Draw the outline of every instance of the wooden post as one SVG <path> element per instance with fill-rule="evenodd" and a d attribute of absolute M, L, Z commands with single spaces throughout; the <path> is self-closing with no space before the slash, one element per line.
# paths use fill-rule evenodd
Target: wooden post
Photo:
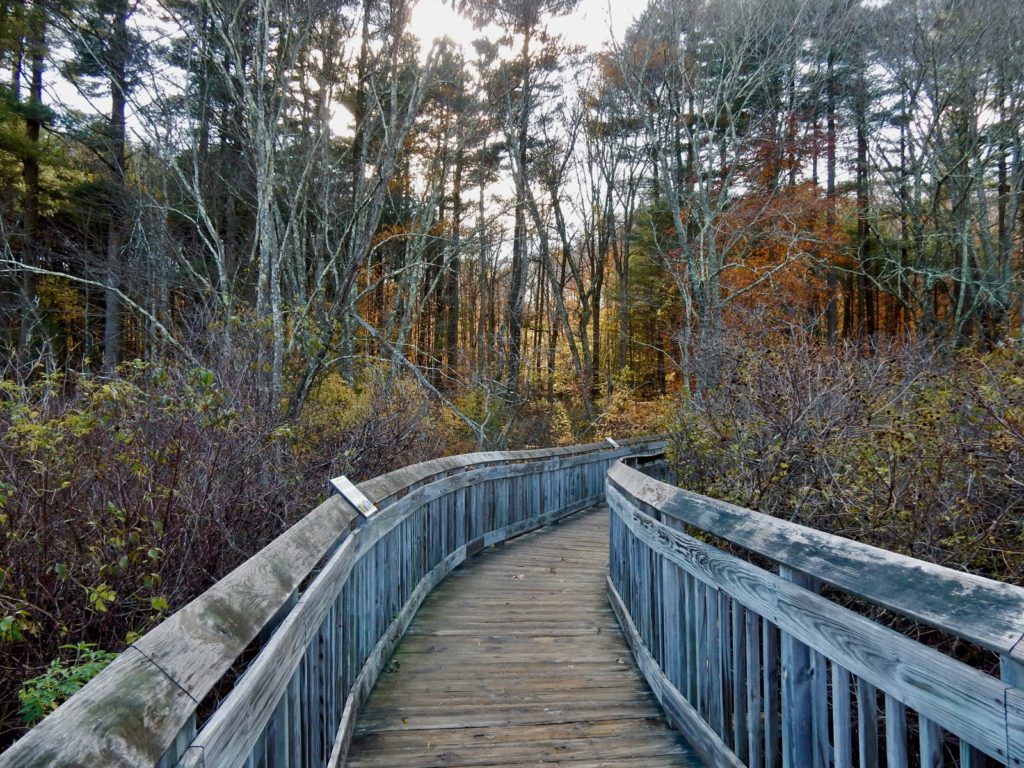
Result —
<path fill-rule="evenodd" d="M 782 737 L 782 768 L 824 768 L 815 759 L 813 736 L 814 705 L 813 698 L 813 675 L 810 648 L 783 631 L 781 637 Z M 780 577 L 812 591 L 817 591 L 814 579 L 787 566 L 780 566 Z"/>

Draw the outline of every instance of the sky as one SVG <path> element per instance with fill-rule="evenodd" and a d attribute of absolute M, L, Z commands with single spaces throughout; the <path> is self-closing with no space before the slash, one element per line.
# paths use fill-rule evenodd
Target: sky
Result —
<path fill-rule="evenodd" d="M 610 39 L 620 40 L 644 4 L 638 0 L 581 0 L 572 14 L 549 20 L 549 31 L 561 36 L 568 44 L 583 46 L 587 51 L 596 52 L 602 50 Z M 482 30 L 475 29 L 470 21 L 453 10 L 451 0 L 419 0 L 414 9 L 411 22 L 412 31 L 427 49 L 435 38 L 447 36 L 457 43 L 468 47 L 472 41 L 482 36 L 496 37 L 501 31 L 495 27 Z M 109 99 L 104 96 L 89 100 L 69 83 L 50 71 L 46 83 L 49 97 L 52 101 L 61 102 L 89 113 L 104 114 L 109 110 Z M 332 131 L 338 136 L 351 133 L 351 115 L 338 104 L 331 122 Z"/>
<path fill-rule="evenodd" d="M 575 12 L 569 15 L 551 20 L 548 27 L 551 31 L 562 36 L 568 43 L 581 45 L 592 51 L 599 51 L 613 34 L 619 40 L 642 6 L 641 2 L 625 0 L 582 0 Z M 420 0 L 413 11 L 412 24 L 413 32 L 428 45 L 435 38 L 446 35 L 458 44 L 467 45 L 482 34 L 465 17 L 461 16 L 442 0 Z"/>
<path fill-rule="evenodd" d="M 599 52 L 609 40 L 620 40 L 642 6 L 638 0 L 582 0 L 572 14 L 551 19 L 548 24 L 549 31 L 562 37 L 567 44 L 583 46 L 589 52 Z M 475 28 L 470 20 L 453 9 L 451 0 L 420 0 L 414 8 L 410 24 L 411 32 L 420 39 L 423 49 L 428 49 L 434 40 L 446 36 L 460 46 L 468 48 L 474 40 L 484 36 L 494 38 L 501 34 L 501 29 L 492 25 L 482 30 Z M 349 135 L 352 130 L 352 115 L 339 103 L 334 109 L 330 128 L 335 135 Z"/>

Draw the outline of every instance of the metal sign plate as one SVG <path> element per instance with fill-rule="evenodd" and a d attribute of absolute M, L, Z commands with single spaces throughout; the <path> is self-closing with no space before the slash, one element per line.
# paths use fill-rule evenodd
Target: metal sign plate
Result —
<path fill-rule="evenodd" d="M 334 490 L 349 502 L 364 518 L 368 518 L 377 513 L 378 509 L 346 476 L 340 476 L 330 480 L 330 484 Z"/>

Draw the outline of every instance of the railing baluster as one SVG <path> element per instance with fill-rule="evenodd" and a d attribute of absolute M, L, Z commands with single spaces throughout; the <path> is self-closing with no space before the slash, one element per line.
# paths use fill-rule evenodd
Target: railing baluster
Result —
<path fill-rule="evenodd" d="M 752 768 L 759 768 L 762 763 L 764 721 L 764 699 L 762 694 L 761 667 L 761 640 L 760 617 L 753 611 L 744 609 L 745 620 L 746 670 L 746 721 L 748 764 Z"/>
<path fill-rule="evenodd" d="M 749 726 L 746 711 L 748 701 L 746 688 L 748 681 L 746 669 L 747 651 L 745 640 L 745 611 L 741 604 L 730 600 L 732 624 L 731 629 L 732 653 L 732 720 L 733 728 L 732 741 L 733 749 L 739 759 L 749 765 L 748 745 L 745 730 Z"/>
<path fill-rule="evenodd" d="M 781 761 L 780 744 L 781 740 L 779 648 L 779 629 L 767 619 L 763 623 L 763 632 L 764 664 L 763 671 L 765 706 L 765 768 L 779 768 Z"/>
<path fill-rule="evenodd" d="M 836 662 L 831 662 L 832 702 L 832 717 L 834 740 L 834 768 L 853 768 L 852 734 L 851 683 L 849 672 Z"/>
<path fill-rule="evenodd" d="M 820 763 L 815 763 L 816 753 L 813 740 L 813 724 L 814 720 L 811 657 L 810 649 L 791 635 L 784 632 L 781 639 L 782 710 L 783 730 L 783 768 L 820 768 Z M 807 575 L 787 566 L 780 566 L 779 577 L 807 588 L 813 588 L 813 582 Z"/>
<path fill-rule="evenodd" d="M 813 765 L 823 768 L 830 768 L 832 754 L 829 730 L 829 705 L 827 659 L 821 653 L 811 650 L 812 710 L 812 733 L 814 754 Z"/>
<path fill-rule="evenodd" d="M 886 759 L 887 768 L 909 768 L 909 761 L 907 743 L 906 706 L 890 695 L 885 695 Z"/>
<path fill-rule="evenodd" d="M 682 571 L 668 559 L 661 559 L 662 589 L 662 603 L 661 640 L 658 651 L 665 674 L 676 687 L 683 690 L 683 669 L 685 664 L 683 636 L 685 629 L 683 616 L 686 608 L 682 588 Z"/>
<path fill-rule="evenodd" d="M 706 626 L 708 634 L 708 674 L 709 684 L 707 690 L 710 714 L 709 722 L 716 733 L 720 736 L 725 736 L 725 722 L 722 661 L 723 657 L 723 638 L 720 595 L 718 589 L 710 588 L 706 592 L 708 616 Z"/>
<path fill-rule="evenodd" d="M 858 678 L 856 688 L 857 694 L 858 751 L 860 768 L 876 768 L 878 764 L 878 737 L 877 696 L 875 687 L 863 680 Z"/>
<path fill-rule="evenodd" d="M 699 669 L 700 645 L 699 641 L 700 611 L 700 599 L 696 578 L 687 571 L 684 578 L 685 606 L 685 670 L 686 683 L 683 690 L 687 699 L 695 709 L 699 709 Z"/>
<path fill-rule="evenodd" d="M 708 632 L 708 589 L 705 583 L 697 579 L 696 584 L 696 635 L 697 685 L 695 706 L 701 718 L 706 721 L 710 721 L 710 685 L 709 681 L 710 669 Z"/>

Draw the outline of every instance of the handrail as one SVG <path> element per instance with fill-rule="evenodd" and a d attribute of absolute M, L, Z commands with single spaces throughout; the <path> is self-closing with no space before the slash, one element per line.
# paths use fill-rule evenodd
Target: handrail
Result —
<path fill-rule="evenodd" d="M 1024 589 L 926 563 L 673 488 L 618 463 L 608 471 L 606 495 L 611 508 L 609 594 L 641 669 L 671 719 L 710 764 L 738 766 L 780 765 L 826 767 L 876 764 L 881 743 L 889 766 L 907 765 L 908 756 L 919 752 L 922 766 L 941 766 L 943 748 L 958 748 L 962 767 L 981 765 L 983 753 L 1006 765 L 1024 766 L 1024 700 L 1019 649 L 1024 615 Z M 998 679 L 860 615 L 818 593 L 823 583 L 1002 654 L 1002 679 Z M 709 535 L 775 562 L 778 575 L 726 552 L 703 540 Z M 917 711 L 918 744 L 908 743 L 908 711 Z M 879 696 L 886 716 L 880 718 Z"/>
<path fill-rule="evenodd" d="M 329 498 L 288 531 L 132 645 L 77 694 L 0 756 L 0 766 L 222 766 L 241 765 L 251 758 L 272 765 L 342 764 L 358 708 L 422 599 L 452 568 L 484 547 L 547 523 L 603 499 L 605 469 L 620 458 L 661 454 L 666 444 L 660 437 L 623 441 L 617 450 L 607 443 L 544 450 L 473 454 L 421 463 L 365 482 L 359 488 L 382 509 L 359 529 L 355 510 L 339 497 Z M 245 650 L 255 645 L 259 653 L 197 734 L 195 711 Z"/>
<path fill-rule="evenodd" d="M 386 504 L 411 489 L 466 468 L 550 458 L 578 456 L 598 450 L 608 450 L 609 444 L 605 442 L 542 449 L 478 452 L 434 459 L 400 468 L 367 481 L 359 486 L 365 495 L 378 505 Z M 616 441 L 620 447 L 643 446 L 655 441 L 666 440 L 664 435 L 649 436 L 623 439 Z"/>

